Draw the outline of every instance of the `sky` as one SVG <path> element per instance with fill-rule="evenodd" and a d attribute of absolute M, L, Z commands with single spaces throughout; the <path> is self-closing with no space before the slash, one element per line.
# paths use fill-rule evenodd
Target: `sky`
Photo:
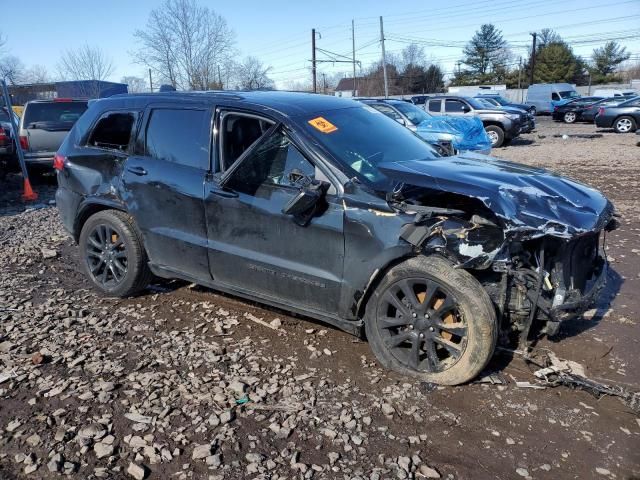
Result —
<path fill-rule="evenodd" d="M 311 28 L 317 28 L 317 48 L 352 58 L 351 21 L 355 21 L 356 58 L 364 68 L 381 57 L 379 16 L 383 16 L 386 52 L 397 55 L 408 43 L 415 42 L 424 47 L 427 58 L 441 66 L 445 72 L 451 73 L 462 56 L 462 48 L 482 23 L 494 23 L 511 45 L 516 63 L 519 56 L 526 57 L 531 40 L 530 32 L 551 27 L 570 43 L 576 54 L 589 57 L 593 49 L 614 38 L 627 47 L 634 60 L 640 60 L 640 0 L 607 1 L 603 0 L 490 0 L 412 1 L 394 2 L 387 0 L 351 1 L 324 0 L 320 2 L 272 0 L 268 2 L 251 0 L 225 1 L 199 0 L 199 4 L 207 6 L 223 16 L 235 33 L 239 56 L 253 55 L 271 68 L 270 75 L 281 89 L 295 82 L 310 82 Z M 118 81 L 125 75 L 146 76 L 146 69 L 135 62 L 136 41 L 133 35 L 135 30 L 144 28 L 151 10 L 161 5 L 161 0 L 111 1 L 81 0 L 29 0 L 27 9 L 25 2 L 0 0 L 4 16 L 14 20 L 0 23 L 0 31 L 7 39 L 5 52 L 19 57 L 27 67 L 37 64 L 45 66 L 50 74 L 56 74 L 58 61 L 64 51 L 85 44 L 100 47 L 113 61 L 115 68 L 110 80 Z M 318 73 L 351 75 L 352 65 L 348 63 L 320 63 Z M 318 52 L 317 59 L 331 59 L 326 54 Z"/>

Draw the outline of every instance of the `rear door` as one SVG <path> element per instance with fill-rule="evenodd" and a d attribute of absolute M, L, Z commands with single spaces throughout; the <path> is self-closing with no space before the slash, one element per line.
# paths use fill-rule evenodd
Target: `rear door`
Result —
<path fill-rule="evenodd" d="M 87 101 L 61 100 L 46 102 L 35 102 L 27 104 L 23 114 L 21 135 L 27 137 L 29 151 L 35 153 L 56 153 L 66 135 L 71 129 L 77 120 L 87 110 Z"/>
<path fill-rule="evenodd" d="M 427 101 L 427 110 L 430 114 L 435 115 L 441 115 L 442 101 L 441 99 L 432 99 Z"/>
<path fill-rule="evenodd" d="M 133 155 L 126 160 L 122 177 L 122 196 L 129 212 L 134 218 L 143 236 L 151 263 L 159 267 L 195 279 L 210 279 L 207 256 L 207 237 L 204 213 L 203 192 L 205 177 L 210 169 L 210 155 L 211 109 L 207 106 L 181 105 L 154 105 L 146 108 Z"/>

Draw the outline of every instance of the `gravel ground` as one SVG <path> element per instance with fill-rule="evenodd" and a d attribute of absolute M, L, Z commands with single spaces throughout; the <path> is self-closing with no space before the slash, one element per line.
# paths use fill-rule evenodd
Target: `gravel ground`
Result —
<path fill-rule="evenodd" d="M 78 270 L 75 246 L 63 230 L 52 202 L 55 186 L 50 178 L 36 184 L 41 203 L 28 206 L 19 201 L 20 178 L 9 176 L 0 193 L 0 479 L 28 478 L 195 479 L 283 478 L 370 479 L 395 478 L 536 478 L 638 478 L 640 474 L 640 419 L 616 397 L 595 398 L 586 392 L 562 387 L 542 389 L 518 388 L 515 381 L 535 382 L 532 365 L 516 355 L 497 354 L 489 369 L 498 384 L 479 382 L 459 387 L 437 388 L 386 371 L 377 365 L 365 342 L 329 327 L 179 281 L 154 283 L 142 296 L 123 300 L 102 298 L 91 291 Z M 614 267 L 607 296 L 585 318 L 564 324 L 558 339 L 538 341 L 534 352 L 540 359 L 550 351 L 581 364 L 589 377 L 632 390 L 640 390 L 639 346 L 640 222 L 638 215 L 640 187 L 640 148 L 635 146 L 637 136 L 602 132 L 601 138 L 554 138 L 553 134 L 596 133 L 594 125 L 565 126 L 541 117 L 537 131 L 493 152 L 499 157 L 550 168 L 602 189 L 614 202 L 622 216 L 622 227 L 608 237 L 608 251 Z"/>

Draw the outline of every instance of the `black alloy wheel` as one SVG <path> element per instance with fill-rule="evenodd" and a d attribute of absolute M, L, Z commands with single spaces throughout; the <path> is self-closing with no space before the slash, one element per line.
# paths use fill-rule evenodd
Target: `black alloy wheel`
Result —
<path fill-rule="evenodd" d="M 112 226 L 104 224 L 97 224 L 89 233 L 86 240 L 86 256 L 85 260 L 90 274 L 95 282 L 99 284 L 106 289 L 112 289 L 120 284 L 126 276 L 129 262 L 127 249 L 121 233 L 117 232 Z"/>
<path fill-rule="evenodd" d="M 405 278 L 387 288 L 380 300 L 376 325 L 386 347 L 398 362 L 415 371 L 430 373 L 442 372 L 455 365 L 465 351 L 467 340 L 467 325 L 458 305 L 456 297 L 444 286 L 433 280 L 422 278 Z"/>

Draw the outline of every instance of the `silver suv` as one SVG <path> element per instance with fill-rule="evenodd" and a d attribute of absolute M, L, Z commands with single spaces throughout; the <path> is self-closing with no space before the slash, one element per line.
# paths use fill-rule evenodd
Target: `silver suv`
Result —
<path fill-rule="evenodd" d="M 87 110 L 87 100 L 80 100 L 59 98 L 50 100 L 37 100 L 28 102 L 25 106 L 19 125 L 19 141 L 24 152 L 25 162 L 31 166 L 52 167 L 54 155 L 77 120 Z"/>

